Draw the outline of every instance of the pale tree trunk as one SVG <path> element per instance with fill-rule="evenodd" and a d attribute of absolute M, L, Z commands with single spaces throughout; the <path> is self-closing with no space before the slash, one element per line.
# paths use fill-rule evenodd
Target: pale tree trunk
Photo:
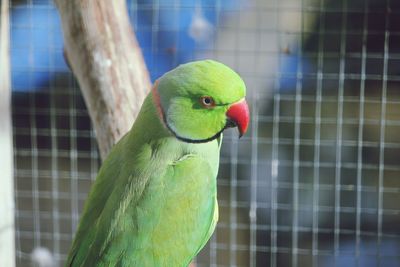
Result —
<path fill-rule="evenodd" d="M 64 39 L 64 49 L 67 60 L 80 85 L 95 131 L 102 159 L 107 155 L 111 148 L 130 128 L 137 115 L 145 96 L 151 85 L 148 73 L 139 47 L 129 21 L 125 0 L 55 0 L 61 16 Z"/>
<path fill-rule="evenodd" d="M 13 157 L 11 113 L 11 98 L 9 48 L 9 5 L 8 0 L 0 1 L 0 91 L 0 167 L 1 172 L 0 181 L 0 256 L 1 266 L 15 266 L 15 261 L 14 208 L 14 199 L 13 166 Z"/>

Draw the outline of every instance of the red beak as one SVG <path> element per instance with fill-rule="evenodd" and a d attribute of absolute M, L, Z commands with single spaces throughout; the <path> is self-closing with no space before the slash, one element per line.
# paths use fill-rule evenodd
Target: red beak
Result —
<path fill-rule="evenodd" d="M 231 105 L 227 111 L 226 115 L 227 115 L 229 123 L 228 121 L 227 125 L 230 126 L 237 126 L 240 134 L 240 137 L 246 133 L 248 127 L 249 119 L 249 109 L 247 103 L 244 98 L 242 100 L 238 102 Z M 233 123 L 235 125 L 229 125 Z"/>

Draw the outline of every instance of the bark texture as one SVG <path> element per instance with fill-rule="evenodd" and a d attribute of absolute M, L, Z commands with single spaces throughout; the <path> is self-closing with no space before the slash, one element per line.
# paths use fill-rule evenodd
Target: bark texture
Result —
<path fill-rule="evenodd" d="M 83 94 L 95 131 L 102 159 L 106 157 L 112 147 L 130 128 L 151 85 L 149 77 L 142 54 L 130 24 L 125 0 L 55 0 L 61 17 L 64 37 L 64 53 L 69 65 L 77 79 Z"/>

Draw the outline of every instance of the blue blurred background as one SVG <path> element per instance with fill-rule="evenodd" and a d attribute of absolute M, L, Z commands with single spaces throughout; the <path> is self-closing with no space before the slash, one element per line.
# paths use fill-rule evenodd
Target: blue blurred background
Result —
<path fill-rule="evenodd" d="M 172 0 L 163 0 L 161 1 L 128 1 L 129 11 L 132 23 L 135 29 L 136 36 L 140 44 L 152 81 L 179 64 L 193 60 L 197 51 L 209 48 L 214 37 L 215 23 L 224 16 L 226 10 L 239 10 L 241 6 L 240 0 L 226 1 L 222 2 L 207 0 L 190 0 L 182 3 Z M 12 28 L 11 32 L 12 86 L 14 91 L 44 90 L 49 87 L 49 81 L 54 78 L 54 72 L 62 73 L 69 71 L 62 54 L 63 42 L 60 20 L 57 10 L 50 1 L 40 0 L 33 0 L 27 5 L 25 1 L 13 1 L 11 12 L 11 22 Z M 157 9 L 153 8 L 155 6 L 153 2 L 157 2 Z"/>

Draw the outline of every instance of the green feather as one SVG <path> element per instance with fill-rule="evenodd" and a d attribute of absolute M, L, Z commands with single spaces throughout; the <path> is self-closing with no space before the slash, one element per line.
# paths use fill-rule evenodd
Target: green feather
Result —
<path fill-rule="evenodd" d="M 244 97 L 244 88 L 242 83 L 237 84 L 237 92 L 226 97 L 226 102 L 223 95 L 224 89 L 219 87 L 228 84 L 221 82 L 204 82 L 201 87 L 217 85 L 219 88 L 209 88 L 207 94 L 213 95 L 213 90 L 218 92 L 216 98 L 225 103 L 219 111 L 214 111 L 213 116 L 190 112 L 192 108 L 188 106 L 183 110 L 174 106 L 177 99 L 184 99 L 188 103 L 196 103 L 199 90 L 203 94 L 205 89 L 199 89 L 197 80 L 205 77 L 191 75 L 193 85 L 191 89 L 193 94 L 189 96 L 182 95 L 178 84 L 171 85 L 168 81 L 177 75 L 173 72 L 169 72 L 161 78 L 158 90 L 161 98 L 161 109 L 165 112 L 166 122 L 158 112 L 156 100 L 152 94 L 148 95 L 132 128 L 115 146 L 101 168 L 87 200 L 67 261 L 66 266 L 150 266 L 187 266 L 209 239 L 213 232 L 218 218 L 218 208 L 216 194 L 216 179 L 219 162 L 219 153 L 222 136 L 208 142 L 198 143 L 184 142 L 176 138 L 175 134 L 185 134 L 192 139 L 223 131 L 222 118 L 220 111 L 224 115 L 228 105 Z M 188 120 L 187 114 L 196 124 L 187 127 L 195 127 L 198 131 L 211 120 L 216 121 L 200 135 L 191 135 L 191 130 L 183 129 L 181 124 L 175 129 L 178 133 L 173 133 L 166 125 L 170 116 L 175 116 L 174 120 Z M 222 78 L 233 80 L 238 79 L 238 75 L 229 69 L 229 76 L 226 69 L 220 70 L 222 64 L 206 60 L 206 65 L 210 64 L 224 74 L 210 79 Z M 181 74 L 193 75 L 197 68 L 202 68 L 205 62 L 201 61 L 196 63 L 187 64 L 180 67 Z M 185 77 L 185 83 L 189 83 L 189 79 Z"/>

